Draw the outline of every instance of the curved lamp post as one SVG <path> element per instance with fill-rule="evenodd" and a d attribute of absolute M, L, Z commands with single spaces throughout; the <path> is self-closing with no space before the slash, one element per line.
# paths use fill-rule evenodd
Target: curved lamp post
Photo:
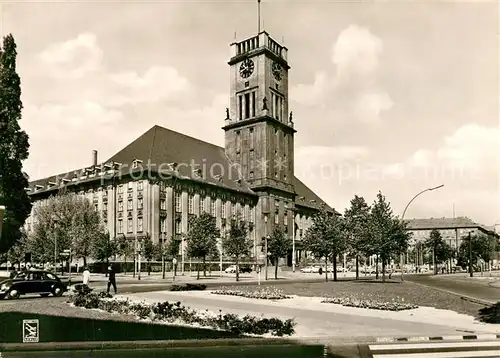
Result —
<path fill-rule="evenodd" d="M 401 221 L 404 223 L 404 220 L 405 214 L 410 204 L 419 196 L 424 193 L 429 191 L 433 191 L 437 189 L 441 188 L 445 185 L 443 184 L 441 185 L 423 190 L 415 195 L 408 203 L 405 208 L 402 215 Z M 401 278 L 402 282 L 404 280 L 403 275 L 403 255 L 402 253 L 400 257 L 401 274 Z"/>

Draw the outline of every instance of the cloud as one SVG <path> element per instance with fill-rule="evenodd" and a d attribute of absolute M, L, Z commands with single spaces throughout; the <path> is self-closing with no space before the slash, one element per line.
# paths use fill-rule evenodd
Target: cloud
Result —
<path fill-rule="evenodd" d="M 53 44 L 46 48 L 39 56 L 49 74 L 57 78 L 65 79 L 63 78 L 79 79 L 92 72 L 97 71 L 101 68 L 103 55 L 102 51 L 97 44 L 97 40 L 95 35 L 91 33 L 83 33 L 73 39 Z"/>
<path fill-rule="evenodd" d="M 331 59 L 336 67 L 337 80 L 342 81 L 348 80 L 353 76 L 365 76 L 370 75 L 376 71 L 379 66 L 380 56 L 383 50 L 383 43 L 381 39 L 374 35 L 366 28 L 353 24 L 348 27 L 341 32 L 332 48 L 332 55 Z"/>
<path fill-rule="evenodd" d="M 313 84 L 301 84 L 291 87 L 290 94 L 292 100 L 304 106 L 324 108 L 338 114 L 337 118 L 349 120 L 353 119 L 363 123 L 379 123 L 383 112 L 391 109 L 394 104 L 389 94 L 376 83 L 380 65 L 380 60 L 383 50 L 383 41 L 372 33 L 366 28 L 355 25 L 351 25 L 340 33 L 337 39 L 332 46 L 331 61 L 335 68 L 335 74 L 330 74 L 326 71 L 319 71 L 315 74 Z"/>

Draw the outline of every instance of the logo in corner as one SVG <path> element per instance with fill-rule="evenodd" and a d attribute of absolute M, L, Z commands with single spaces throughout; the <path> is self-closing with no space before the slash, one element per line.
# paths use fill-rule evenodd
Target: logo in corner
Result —
<path fill-rule="evenodd" d="M 33 319 L 31 320 L 23 320 L 22 328 L 23 332 L 23 343 L 26 343 L 39 342 L 39 320 L 37 319 Z"/>

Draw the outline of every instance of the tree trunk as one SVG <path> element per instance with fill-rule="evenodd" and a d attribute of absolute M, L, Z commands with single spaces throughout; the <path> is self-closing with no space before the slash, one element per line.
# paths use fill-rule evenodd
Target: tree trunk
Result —
<path fill-rule="evenodd" d="M 85 256 L 83 256 L 83 264 L 85 268 L 87 265 L 87 257 Z"/>
<path fill-rule="evenodd" d="M 385 284 L 386 277 L 385 273 L 386 267 L 386 260 L 383 256 L 382 258 L 382 280 Z"/>
<path fill-rule="evenodd" d="M 277 257 L 275 260 L 275 280 L 279 279 L 278 278 L 278 264 L 279 260 Z"/>
<path fill-rule="evenodd" d="M 237 257 L 236 262 L 236 281 L 239 281 L 239 260 Z"/>
<path fill-rule="evenodd" d="M 206 256 L 203 256 L 203 276 L 206 277 Z"/>
<path fill-rule="evenodd" d="M 359 255 L 356 255 L 356 280 L 360 279 L 359 278 Z"/>
<path fill-rule="evenodd" d="M 128 274 L 127 273 L 127 258 L 128 257 L 124 256 L 124 269 L 123 267 L 124 275 Z"/>
<path fill-rule="evenodd" d="M 150 275 L 151 271 L 151 264 L 149 258 L 147 262 L 148 268 L 148 277 Z"/>
<path fill-rule="evenodd" d="M 376 258 L 376 263 L 375 261 L 376 267 L 376 279 L 380 278 L 379 277 L 379 268 L 378 264 L 379 260 L 379 256 L 377 253 Z"/>
<path fill-rule="evenodd" d="M 337 265 L 337 256 L 335 253 L 333 256 L 333 271 L 334 281 L 337 281 L 337 273 L 336 269 Z"/>
<path fill-rule="evenodd" d="M 200 266 L 199 259 L 196 265 L 197 269 L 197 280 L 201 279 L 200 278 Z"/>
<path fill-rule="evenodd" d="M 325 258 L 325 277 L 327 283 L 328 281 L 328 260 L 326 256 Z"/>

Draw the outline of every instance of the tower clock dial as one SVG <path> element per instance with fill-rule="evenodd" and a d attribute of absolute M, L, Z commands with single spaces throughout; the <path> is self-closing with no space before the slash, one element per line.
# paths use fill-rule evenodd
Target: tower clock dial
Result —
<path fill-rule="evenodd" d="M 282 68 L 280 64 L 276 62 L 275 61 L 272 65 L 272 71 L 273 75 L 277 81 L 280 81 L 282 76 Z"/>
<path fill-rule="evenodd" d="M 241 64 L 239 69 L 240 75 L 242 78 L 246 78 L 250 77 L 253 72 L 254 68 L 254 62 L 250 59 L 245 59 Z"/>

